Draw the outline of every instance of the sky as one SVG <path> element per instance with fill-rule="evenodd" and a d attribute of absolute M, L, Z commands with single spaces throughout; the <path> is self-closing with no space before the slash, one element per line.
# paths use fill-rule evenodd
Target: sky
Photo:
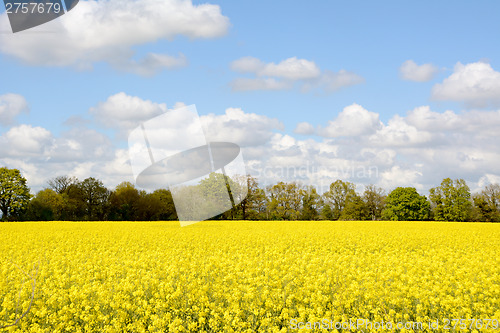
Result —
<path fill-rule="evenodd" d="M 465 179 L 473 192 L 500 180 L 500 147 L 497 142 L 500 131 L 500 47 L 498 41 L 500 4 L 496 1 L 307 1 L 258 1 L 108 0 L 104 1 L 82 1 L 71 11 L 51 22 L 19 33 L 12 33 L 4 6 L 0 7 L 0 165 L 20 169 L 34 192 L 45 187 L 49 179 L 62 175 L 99 178 L 111 189 L 123 181 L 135 181 L 129 154 L 128 135 L 142 123 L 184 105 L 195 105 L 210 141 L 227 141 L 240 145 L 248 173 L 258 178 L 262 186 L 282 181 L 295 181 L 316 186 L 321 191 L 337 179 L 353 182 L 360 191 L 367 184 L 375 184 L 389 191 L 399 186 L 412 186 L 425 195 L 445 177 Z"/>

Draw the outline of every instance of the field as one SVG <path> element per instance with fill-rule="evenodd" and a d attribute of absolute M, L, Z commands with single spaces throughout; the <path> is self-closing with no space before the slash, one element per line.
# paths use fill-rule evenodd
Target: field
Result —
<path fill-rule="evenodd" d="M 316 331 L 337 327 L 339 332 L 373 332 L 396 331 L 455 332 L 462 324 L 468 327 L 462 331 L 500 332 L 500 325 L 494 330 L 495 320 L 500 320 L 500 224 L 385 222 L 228 222 L 212 221 L 180 228 L 178 222 L 140 223 L 57 222 L 0 224 L 0 326 L 12 323 L 29 307 L 33 279 L 36 275 L 35 296 L 29 313 L 6 332 L 296 332 L 295 328 L 302 327 L 302 332 L 312 332 L 308 325 L 316 325 Z M 446 320 L 464 318 L 463 323 Z"/>

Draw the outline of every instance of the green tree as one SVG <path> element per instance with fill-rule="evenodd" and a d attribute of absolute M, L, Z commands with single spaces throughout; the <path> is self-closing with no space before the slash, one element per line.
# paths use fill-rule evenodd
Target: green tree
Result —
<path fill-rule="evenodd" d="M 419 194 L 415 188 L 411 187 L 398 187 L 389 194 L 386 199 L 386 204 L 385 208 L 382 212 L 382 218 L 387 220 L 402 221 L 419 221 L 428 220 L 430 217 L 430 204 L 426 197 Z"/>
<path fill-rule="evenodd" d="M 140 199 L 141 198 L 139 192 L 134 185 L 129 182 L 121 182 L 110 195 L 109 200 L 109 214 L 108 218 L 111 220 L 121 220 L 128 221 L 137 219 L 136 212 L 137 212 Z"/>
<path fill-rule="evenodd" d="M 91 176 L 80 183 L 78 185 L 82 192 L 83 199 L 85 204 L 86 216 L 86 220 L 104 220 L 107 210 L 107 205 L 110 194 L 110 191 L 103 185 L 102 181 L 96 179 Z"/>
<path fill-rule="evenodd" d="M 62 216 L 65 205 L 64 199 L 62 195 L 58 193 L 51 189 L 45 189 L 38 192 L 36 196 L 30 201 L 27 211 L 25 215 L 25 219 L 35 221 L 47 221 L 60 220 Z"/>
<path fill-rule="evenodd" d="M 374 185 L 367 185 L 364 190 L 363 197 L 370 220 L 377 220 L 381 219 L 385 203 L 385 195 L 383 189 Z"/>
<path fill-rule="evenodd" d="M 252 211 L 257 203 L 258 199 L 259 191 L 258 183 L 257 179 L 249 175 L 245 176 L 236 176 L 232 177 L 233 181 L 238 184 L 240 190 L 233 193 L 234 198 L 237 202 L 241 202 L 234 209 L 234 215 L 240 219 L 245 220 L 251 218 L 255 216 L 255 211 Z M 247 190 L 243 190 L 246 186 Z"/>
<path fill-rule="evenodd" d="M 500 222 L 500 184 L 491 184 L 487 185 L 485 189 L 479 193 L 473 196 L 474 210 L 474 221 L 495 222 Z"/>
<path fill-rule="evenodd" d="M 333 220 L 333 213 L 331 208 L 329 204 L 324 203 L 324 201 L 322 201 L 322 207 L 320 213 L 320 219 L 323 220 Z"/>
<path fill-rule="evenodd" d="M 470 190 L 466 183 L 463 179 L 452 180 L 449 178 L 445 178 L 442 182 L 440 186 L 430 189 L 430 198 L 435 220 L 440 221 L 467 221 L 471 216 L 471 209 L 472 207 Z"/>
<path fill-rule="evenodd" d="M 170 190 L 164 189 L 158 189 L 151 193 L 147 193 L 143 191 L 138 192 L 140 197 L 138 201 L 134 216 L 134 220 L 147 221 L 170 220 L 176 220 L 178 219 Z"/>
<path fill-rule="evenodd" d="M 310 186 L 302 189 L 302 209 L 300 215 L 300 220 L 319 220 L 319 209 L 321 205 L 321 198 L 317 191 L 313 186 Z"/>
<path fill-rule="evenodd" d="M 293 183 L 278 182 L 280 183 L 268 188 L 269 196 L 269 200 L 268 207 L 269 215 L 272 220 L 297 220 L 300 214 L 302 199 L 300 188 L 298 184 Z"/>
<path fill-rule="evenodd" d="M 152 204 L 159 206 L 155 210 L 151 220 L 176 220 L 178 219 L 175 208 L 174 202 L 170 190 L 164 189 L 158 189 L 149 195 L 152 200 L 159 204 Z"/>
<path fill-rule="evenodd" d="M 269 201 L 264 189 L 258 187 L 253 191 L 250 203 L 248 214 L 249 219 L 258 220 L 265 220 L 269 219 L 268 208 L 267 208 Z"/>
<path fill-rule="evenodd" d="M 339 219 L 345 221 L 349 220 L 360 221 L 369 219 L 369 213 L 368 208 L 366 204 L 360 196 L 356 193 L 351 193 L 347 196 L 344 209 L 343 209 Z"/>
<path fill-rule="evenodd" d="M 198 187 L 205 200 L 205 210 L 210 211 L 219 212 L 219 215 L 215 216 L 214 219 L 234 219 L 234 209 L 235 197 L 241 192 L 239 184 L 234 180 L 221 173 L 212 172 L 208 177 L 201 180 Z"/>
<path fill-rule="evenodd" d="M 27 207 L 31 198 L 30 189 L 28 188 L 26 179 L 22 176 L 20 171 L 16 169 L 9 169 L 3 166 L 0 170 L 0 209 L 2 213 L 2 220 L 14 219 L 19 217 L 19 216 Z"/>
<path fill-rule="evenodd" d="M 337 220 L 339 219 L 346 204 L 347 197 L 355 194 L 355 184 L 349 182 L 345 182 L 341 180 L 337 180 L 331 184 L 329 190 L 323 194 L 324 202 L 330 206 L 332 214 L 332 219 Z"/>
<path fill-rule="evenodd" d="M 64 203 L 64 207 L 61 213 L 61 220 L 75 221 L 76 220 L 86 220 L 86 203 L 83 190 L 80 186 L 80 183 L 77 179 L 76 182 L 69 185 L 64 191 L 61 195 Z"/>

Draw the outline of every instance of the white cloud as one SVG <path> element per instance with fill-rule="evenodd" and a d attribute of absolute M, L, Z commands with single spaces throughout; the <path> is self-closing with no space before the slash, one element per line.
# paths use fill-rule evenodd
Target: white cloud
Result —
<path fill-rule="evenodd" d="M 321 88 L 328 92 L 333 92 L 341 88 L 359 84 L 364 82 L 364 78 L 354 73 L 343 70 L 338 72 L 326 71 L 322 72 L 315 62 L 308 60 L 295 57 L 289 58 L 284 60 L 279 63 L 266 63 L 257 58 L 251 57 L 244 57 L 234 61 L 230 64 L 230 68 L 234 71 L 240 73 L 249 73 L 255 75 L 255 78 L 238 78 L 232 81 L 230 85 L 234 91 L 267 90 L 285 90 L 293 88 L 296 83 L 301 87 L 301 91 L 305 92 L 309 91 L 313 88 Z"/>
<path fill-rule="evenodd" d="M 144 100 L 138 97 L 130 96 L 122 92 L 111 96 L 105 101 L 90 109 L 90 113 L 101 125 L 118 130 L 125 133 L 137 127 L 143 122 L 168 111 L 166 104 L 159 104 L 148 100 Z"/>
<path fill-rule="evenodd" d="M 0 52 L 13 57 L 31 65 L 54 66 L 71 66 L 84 69 L 92 67 L 94 63 L 104 61 L 122 70 L 127 63 L 135 64 L 133 69 L 140 74 L 151 75 L 152 71 L 185 65 L 185 59 L 159 54 L 151 54 L 136 63 L 132 60 L 134 54 L 133 47 L 162 40 L 170 40 L 179 35 L 185 36 L 191 39 L 220 37 L 226 34 L 230 25 L 229 19 L 222 15 L 219 5 L 205 4 L 195 5 L 189 0 L 116 0 L 100 1 L 80 1 L 77 7 L 58 19 L 39 27 L 15 34 L 0 34 Z M 5 12 L 0 21 L 4 23 L 0 30 L 9 30 Z M 38 31 L 50 31 L 54 33 L 35 33 Z"/>
<path fill-rule="evenodd" d="M 230 68 L 234 71 L 242 73 L 253 73 L 257 74 L 258 73 L 265 67 L 265 63 L 258 59 L 257 58 L 248 56 L 249 57 L 244 57 L 234 61 L 230 64 Z"/>
<path fill-rule="evenodd" d="M 103 134 L 91 129 L 81 127 L 73 129 L 56 137 L 47 129 L 23 124 L 12 128 L 0 136 L 0 165 L 20 169 L 35 193 L 47 184 L 47 180 L 60 175 L 76 176 L 82 180 L 90 176 L 99 178 L 104 181 L 106 185 L 111 186 L 118 185 L 112 182 L 117 179 L 117 175 L 122 176 L 124 180 L 129 180 L 121 171 L 127 167 L 117 168 L 118 162 L 114 162 L 115 167 L 106 170 L 101 166 L 110 165 L 115 159 L 121 163 L 123 159 L 119 159 L 115 156 L 119 150 L 115 152 L 110 140 Z"/>
<path fill-rule="evenodd" d="M 266 64 L 262 69 L 256 73 L 260 76 L 266 76 L 283 78 L 293 80 L 299 80 L 316 78 L 320 75 L 320 71 L 318 67 L 314 62 L 303 59 L 298 59 L 295 57 L 289 58 L 277 64 L 273 63 Z"/>
<path fill-rule="evenodd" d="M 412 60 L 406 60 L 401 66 L 399 70 L 401 78 L 404 80 L 419 82 L 424 82 L 432 80 L 439 71 L 437 67 L 429 63 L 420 65 L 418 65 Z"/>
<path fill-rule="evenodd" d="M 320 79 L 318 85 L 320 86 L 324 86 L 326 91 L 330 92 L 334 92 L 342 88 L 364 83 L 365 79 L 357 74 L 355 73 L 344 70 L 340 70 L 339 72 L 325 71 L 325 72 Z"/>
<path fill-rule="evenodd" d="M 432 97 L 437 100 L 446 100 L 463 102 L 469 106 L 485 107 L 489 105 L 498 105 L 500 102 L 500 72 L 495 71 L 490 64 L 482 62 L 477 62 L 464 65 L 458 62 L 455 67 L 453 74 L 447 78 L 441 83 L 434 86 L 432 90 Z"/>
<path fill-rule="evenodd" d="M 44 154 L 51 144 L 53 139 L 51 133 L 47 130 L 41 127 L 33 127 L 30 125 L 22 125 L 13 127 L 7 132 L 0 136 L 0 147 L 1 155 L 6 156 L 16 156 L 23 157 Z"/>
<path fill-rule="evenodd" d="M 422 176 L 422 173 L 417 170 L 413 169 L 404 169 L 397 165 L 381 173 L 379 185 L 388 191 L 388 192 L 392 190 L 397 187 L 414 187 L 418 190 L 424 189 L 419 180 Z"/>
<path fill-rule="evenodd" d="M 73 162 L 82 163 L 86 161 L 94 161 L 103 159 L 113 154 L 113 147 L 110 139 L 105 135 L 95 130 L 83 127 L 73 128 L 61 134 L 61 136 L 56 138 L 48 154 L 47 161 L 54 163 L 62 163 Z"/>
<path fill-rule="evenodd" d="M 304 135 L 310 135 L 315 133 L 315 129 L 314 126 L 307 122 L 302 122 L 298 123 L 294 131 L 294 133 Z"/>
<path fill-rule="evenodd" d="M 382 126 L 378 131 L 369 137 L 371 143 L 383 147 L 396 147 L 394 146 L 405 147 L 419 145 L 432 144 L 433 135 L 423 130 L 419 130 L 415 127 L 408 124 L 405 118 L 396 115 L 389 120 L 387 125 Z"/>
<path fill-rule="evenodd" d="M 500 110 L 496 111 L 481 111 L 477 110 L 465 111 L 459 114 L 450 110 L 440 113 L 431 111 L 429 106 L 422 106 L 409 111 L 405 119 L 405 123 L 414 127 L 419 130 L 443 135 L 445 131 L 459 135 L 480 137 L 485 136 L 493 136 L 500 132 Z"/>
<path fill-rule="evenodd" d="M 287 90 L 293 88 L 293 83 L 289 81 L 280 81 L 273 78 L 238 78 L 229 83 L 233 91 L 246 91 L 269 90 Z"/>
<path fill-rule="evenodd" d="M 265 63 L 258 59 L 253 57 L 244 57 L 231 63 L 231 69 L 238 72 L 247 73 L 253 73 L 259 76 L 282 78 L 292 80 L 299 80 L 317 78 L 321 73 L 317 65 L 312 61 L 304 59 L 299 59 L 295 57 L 289 58 L 278 63 Z"/>
<path fill-rule="evenodd" d="M 457 129 L 463 126 L 462 119 L 459 115 L 456 114 L 452 111 L 448 110 L 443 113 L 433 112 L 429 106 L 421 106 L 423 107 L 418 107 L 408 113 L 406 118 L 406 122 L 410 125 L 414 126 L 415 128 L 432 132 L 437 132 L 445 130 L 450 130 Z"/>
<path fill-rule="evenodd" d="M 229 107 L 222 115 L 209 114 L 201 117 L 209 140 L 234 142 L 241 145 L 248 172 L 258 177 L 262 185 L 270 185 L 280 181 L 296 181 L 317 186 L 320 192 L 326 191 L 330 183 L 336 179 L 343 179 L 360 185 L 373 183 L 388 190 L 398 186 L 414 186 L 422 193 L 437 185 L 446 177 L 466 179 L 472 189 L 481 188 L 484 184 L 499 180 L 500 149 L 497 138 L 500 130 L 500 111 L 434 112 L 427 106 L 418 107 L 402 115 L 396 115 L 386 122 L 381 122 L 377 113 L 368 111 L 359 105 L 354 104 L 347 107 L 333 120 L 324 127 L 317 126 L 314 134 L 323 133 L 326 137 L 300 139 L 288 134 L 282 133 L 283 125 L 279 120 Z M 47 180 L 57 175 L 67 174 L 76 176 L 82 179 L 91 176 L 101 179 L 108 186 L 113 187 L 123 180 L 134 181 L 128 154 L 128 148 L 118 147 L 104 134 L 80 124 L 57 137 L 44 128 L 27 125 L 17 126 L 0 135 L 0 165 L 20 168 L 29 180 L 31 186 L 43 186 Z M 123 119 L 113 112 L 129 104 L 141 106 L 146 105 L 150 115 L 164 111 L 166 106 L 118 93 L 114 104 L 113 98 L 107 99 L 112 108 L 103 108 L 105 116 L 121 128 L 127 127 L 136 120 L 134 111 L 126 110 Z M 309 133 L 316 128 L 310 123 L 300 123 L 295 132 Z M 183 103 L 177 103 L 175 108 L 182 107 Z"/>
<path fill-rule="evenodd" d="M 0 125 L 11 125 L 14 121 L 17 116 L 22 113 L 28 113 L 29 111 L 28 103 L 23 96 L 16 94 L 9 93 L 9 94 L 0 95 Z"/>
<path fill-rule="evenodd" d="M 366 110 L 358 105 L 351 105 L 343 110 L 336 119 L 331 120 L 326 127 L 319 126 L 314 134 L 323 135 L 324 139 L 296 142 L 296 147 L 290 147 L 285 150 L 274 148 L 266 152 L 254 153 L 253 158 L 266 155 L 279 157 L 270 159 L 274 163 L 286 159 L 291 168 L 299 168 L 305 164 L 313 166 L 306 178 L 319 184 L 335 177 L 363 184 L 374 183 L 389 190 L 397 186 L 414 186 L 423 193 L 429 188 L 435 186 L 445 177 L 464 178 L 471 184 L 471 188 L 485 182 L 485 175 L 492 175 L 487 179 L 495 179 L 500 161 L 500 149 L 497 144 L 497 137 L 500 130 L 500 111 L 466 111 L 458 114 L 450 110 L 443 112 L 432 111 L 428 106 L 418 107 L 408 112 L 405 116 L 395 115 L 385 123 L 380 122 L 377 114 Z M 301 123 L 298 127 L 310 132 L 313 125 L 308 123 Z M 297 146 L 306 145 L 307 149 L 301 149 L 297 156 Z M 287 157 L 281 157 L 284 151 L 288 153 Z M 290 161 L 295 160 L 295 164 Z"/>
<path fill-rule="evenodd" d="M 130 72 L 138 75 L 145 76 L 152 76 L 154 75 L 163 69 L 174 69 L 184 67 L 188 65 L 188 62 L 185 56 L 181 54 L 177 57 L 166 55 L 151 53 L 150 52 L 147 56 L 139 61 L 128 59 L 123 63 L 115 64 L 115 67 L 123 71 Z"/>
<path fill-rule="evenodd" d="M 352 137 L 366 135 L 373 133 L 382 127 L 382 124 L 377 113 L 371 112 L 365 109 L 361 106 L 357 104 L 353 104 L 343 109 L 343 110 L 335 120 L 329 122 L 326 127 L 321 127 L 317 130 L 319 135 L 327 137 Z"/>
<path fill-rule="evenodd" d="M 482 177 L 481 177 L 477 183 L 478 187 L 484 188 L 486 186 L 492 184 L 500 184 L 500 174 L 486 174 Z"/>
<path fill-rule="evenodd" d="M 219 115 L 211 114 L 201 117 L 202 124 L 204 125 L 207 138 L 210 141 L 224 141 L 236 143 L 243 147 L 254 146 L 264 144 L 270 140 L 276 129 L 280 130 L 284 129 L 282 123 L 276 119 L 269 118 L 265 116 L 252 113 L 245 113 L 241 108 L 228 108 L 223 115 Z"/>

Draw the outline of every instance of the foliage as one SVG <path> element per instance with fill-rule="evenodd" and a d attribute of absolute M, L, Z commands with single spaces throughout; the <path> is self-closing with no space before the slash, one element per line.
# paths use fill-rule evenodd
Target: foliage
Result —
<path fill-rule="evenodd" d="M 237 197 L 234 199 L 241 203 L 235 208 L 234 215 L 243 220 L 252 219 L 256 219 L 259 213 L 259 205 L 263 191 L 259 191 L 258 182 L 256 178 L 249 175 L 243 176 L 239 175 L 232 178 L 239 186 L 242 190 L 246 185 L 247 191 L 241 190 L 234 194 Z"/>
<path fill-rule="evenodd" d="M 320 216 L 319 211 L 321 204 L 321 197 L 313 186 L 309 186 L 301 190 L 302 198 L 302 207 L 300 215 L 300 220 L 318 220 Z"/>
<path fill-rule="evenodd" d="M 289 183 L 279 182 L 279 183 L 268 188 L 269 198 L 268 209 L 271 220 L 297 220 L 300 215 L 302 200 L 302 192 L 300 186 L 296 183 Z"/>
<path fill-rule="evenodd" d="M 2 215 L 2 220 L 14 219 L 19 217 L 27 207 L 31 198 L 30 190 L 27 184 L 26 179 L 22 176 L 20 171 L 16 169 L 9 169 L 3 166 L 0 170 L 0 208 Z"/>
<path fill-rule="evenodd" d="M 109 220 L 121 220 L 132 221 L 138 219 L 138 211 L 140 208 L 140 202 L 141 196 L 135 186 L 129 182 L 121 182 L 111 194 L 109 199 L 110 209 L 108 216 Z"/>
<path fill-rule="evenodd" d="M 367 205 L 358 194 L 354 193 L 350 193 L 346 198 L 346 202 L 339 219 L 344 221 L 353 220 L 353 221 L 360 220 L 365 220 L 369 219 L 369 214 Z"/>
<path fill-rule="evenodd" d="M 30 201 L 25 218 L 32 221 L 47 221 L 60 220 L 62 216 L 64 209 L 65 204 L 63 196 L 51 189 L 46 189 L 38 192 L 36 196 Z"/>
<path fill-rule="evenodd" d="M 474 208 L 474 220 L 478 221 L 493 222 L 500 222 L 500 184 L 488 184 L 482 192 L 477 194 L 473 196 Z"/>
<path fill-rule="evenodd" d="M 324 203 L 324 201 L 322 201 L 322 204 L 320 214 L 320 219 L 323 220 L 333 220 L 333 213 L 331 209 L 329 204 Z"/>
<path fill-rule="evenodd" d="M 332 219 L 337 220 L 339 219 L 341 215 L 343 210 L 346 205 L 348 197 L 355 194 L 355 185 L 349 182 L 345 182 L 341 180 L 337 180 L 331 184 L 329 190 L 323 194 L 326 204 L 330 205 L 331 210 L 332 214 Z"/>
<path fill-rule="evenodd" d="M 385 203 L 385 195 L 383 189 L 371 184 L 366 186 L 363 195 L 363 199 L 366 205 L 367 212 L 370 220 L 380 220 L 382 216 L 382 211 L 384 207 Z"/>
<path fill-rule="evenodd" d="M 110 195 L 110 191 L 103 185 L 102 181 L 96 179 L 92 177 L 89 177 L 77 185 L 81 190 L 82 197 L 85 204 L 86 210 L 86 220 L 101 220 L 104 218 L 106 211 L 106 205 L 108 201 Z"/>
<path fill-rule="evenodd" d="M 11 219 L 28 220 L 110 220 L 114 221 L 129 220 L 138 221 L 171 220 L 177 219 L 177 209 L 190 213 L 195 220 L 201 219 L 200 211 L 208 212 L 202 215 L 220 214 L 210 219 L 279 220 L 376 220 L 382 219 L 403 220 L 428 220 L 433 217 L 437 220 L 500 222 L 500 184 L 490 184 L 471 198 L 468 186 L 463 179 L 453 181 L 447 178 L 437 187 L 430 190 L 431 205 L 434 216 L 430 215 L 429 203 L 425 197 L 419 195 L 414 188 L 399 188 L 392 192 L 390 198 L 386 197 L 383 189 L 373 185 L 366 185 L 363 194 L 358 194 L 353 183 L 337 180 L 331 184 L 328 191 L 320 195 L 313 186 L 305 186 L 295 183 L 280 182 L 265 189 L 259 187 L 258 180 L 250 175 L 234 175 L 229 178 L 220 173 L 213 173 L 196 184 L 175 188 L 177 198 L 175 205 L 170 189 L 159 189 L 151 193 L 140 191 L 131 183 L 123 182 L 112 191 L 107 189 L 100 180 L 90 177 L 81 182 L 74 177 L 62 176 L 49 180 L 47 189 L 40 191 L 27 205 L 11 214 Z"/>
<path fill-rule="evenodd" d="M 422 221 L 429 220 L 430 216 L 430 204 L 425 196 L 421 196 L 414 187 L 399 187 L 395 189 L 387 196 L 385 209 L 382 212 L 382 218 L 387 220 L 400 221 Z"/>
<path fill-rule="evenodd" d="M 471 202 L 471 196 L 469 188 L 463 179 L 453 180 L 447 178 L 442 181 L 441 186 L 430 189 L 430 198 L 433 209 L 434 219 L 438 221 L 468 221 L 471 214 L 472 203 Z"/>

